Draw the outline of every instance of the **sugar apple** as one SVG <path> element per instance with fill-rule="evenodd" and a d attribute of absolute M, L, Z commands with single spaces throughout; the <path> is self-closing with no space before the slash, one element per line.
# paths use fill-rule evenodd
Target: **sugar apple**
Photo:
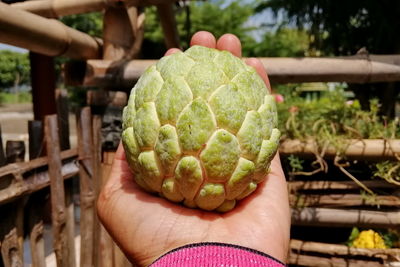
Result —
<path fill-rule="evenodd" d="M 173 202 L 181 202 L 188 207 L 225 212 L 232 209 L 236 205 L 236 201 L 244 198 L 253 192 L 266 176 L 271 161 L 277 150 L 281 132 L 277 128 L 277 115 L 274 97 L 270 95 L 263 81 L 254 69 L 230 53 L 200 46 L 193 46 L 184 52 L 180 52 L 161 58 L 156 65 L 149 67 L 140 78 L 130 93 L 129 100 L 123 112 L 123 129 L 122 138 L 127 160 L 134 173 L 134 178 L 137 184 L 148 192 L 154 192 Z"/>

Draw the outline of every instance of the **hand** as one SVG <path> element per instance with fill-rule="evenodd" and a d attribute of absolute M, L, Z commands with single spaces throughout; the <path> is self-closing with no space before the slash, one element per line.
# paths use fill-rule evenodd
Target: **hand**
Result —
<path fill-rule="evenodd" d="M 101 192 L 97 205 L 98 213 L 100 219 L 110 234 L 127 256 L 131 260 L 141 265 L 148 265 L 165 253 L 177 247 L 192 243 L 205 242 L 219 242 L 235 244 L 255 249 L 266 253 L 285 263 L 288 249 L 290 225 L 290 217 L 286 182 L 278 154 L 271 163 L 271 171 L 264 182 L 260 183 L 256 191 L 251 195 L 238 203 L 236 208 L 226 214 L 221 214 L 194 209 L 190 209 L 149 194 L 140 189 L 134 182 L 132 173 L 126 161 L 122 145 L 120 145 L 116 153 L 109 180 Z M 201 45 L 222 50 L 227 50 L 236 56 L 241 57 L 241 43 L 235 35 L 225 34 L 217 42 L 213 35 L 207 32 L 198 32 L 192 37 L 191 45 Z M 247 59 L 245 63 L 254 67 L 270 89 L 270 84 L 262 63 L 256 59 Z M 170 49 L 166 54 L 170 54 L 177 51 L 177 49 Z"/>

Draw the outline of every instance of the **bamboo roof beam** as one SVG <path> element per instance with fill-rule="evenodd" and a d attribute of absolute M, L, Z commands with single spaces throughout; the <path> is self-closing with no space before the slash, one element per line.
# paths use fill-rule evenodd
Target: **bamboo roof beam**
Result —
<path fill-rule="evenodd" d="M 400 81 L 400 55 L 394 55 L 376 56 L 372 55 L 367 59 L 363 59 L 358 57 L 320 58 L 260 58 L 266 69 L 272 83 L 324 82 L 341 82 L 362 83 L 383 82 Z M 73 84 L 78 84 L 86 86 L 110 86 L 131 88 L 147 67 L 157 62 L 154 60 L 136 60 L 125 62 L 104 61 L 96 60 L 90 60 L 86 62 L 86 72 L 84 76 L 80 73 L 72 71 L 66 73 L 67 82 Z"/>
<path fill-rule="evenodd" d="M 400 140 L 396 139 L 389 140 L 379 139 L 366 139 L 360 140 L 355 139 L 349 140 L 349 144 L 344 153 L 346 158 L 355 159 L 366 159 L 373 160 L 396 159 L 396 155 L 400 156 Z M 282 142 L 280 146 L 280 155 L 287 155 L 294 154 L 305 157 L 315 157 L 314 153 L 316 148 L 315 142 L 310 140 L 306 141 L 296 140 L 291 140 L 287 139 Z M 330 146 L 325 151 L 324 157 L 329 158 L 334 158 L 338 152 L 334 147 Z"/>
<path fill-rule="evenodd" d="M 172 48 L 180 48 L 179 40 L 179 36 L 178 32 L 177 27 L 173 5 L 172 3 L 164 3 L 166 4 L 158 5 L 157 7 L 157 11 L 160 18 L 161 25 L 164 35 L 165 42 L 167 49 Z"/>
<path fill-rule="evenodd" d="M 108 6 L 113 5 L 117 5 L 123 2 L 128 6 L 142 6 L 171 4 L 177 0 L 122 0 L 118 1 L 112 0 L 36 0 L 34 1 L 28 1 L 11 4 L 11 6 L 16 8 L 30 12 L 44 17 L 51 18 L 57 18 L 62 16 L 100 11 Z"/>
<path fill-rule="evenodd" d="M 16 46 L 49 56 L 64 56 L 76 59 L 95 59 L 101 57 L 102 47 L 102 40 L 94 38 L 85 33 L 78 31 L 67 26 L 56 20 L 44 18 L 26 11 L 16 9 L 6 4 L 0 2 L 0 42 Z"/>

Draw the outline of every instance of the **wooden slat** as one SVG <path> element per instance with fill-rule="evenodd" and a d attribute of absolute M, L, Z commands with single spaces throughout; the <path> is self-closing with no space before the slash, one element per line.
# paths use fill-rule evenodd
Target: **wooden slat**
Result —
<path fill-rule="evenodd" d="M 47 166 L 49 162 L 47 157 L 42 157 L 28 162 L 8 164 L 8 165 L 0 168 L 0 180 L 8 179 L 10 182 L 6 188 L 0 190 L 0 204 L 8 202 L 20 196 L 32 193 L 41 189 L 49 185 L 51 175 L 47 169 Z M 67 161 L 62 164 L 61 171 L 63 179 L 70 178 L 78 173 L 78 169 L 77 165 L 73 160 L 77 158 L 77 148 L 61 152 L 61 159 Z"/>
<path fill-rule="evenodd" d="M 94 205 L 95 195 L 93 183 L 93 148 L 92 129 L 91 114 L 89 106 L 82 109 L 78 118 L 77 130 L 78 136 L 78 146 L 80 165 L 79 171 L 80 181 L 80 195 L 81 217 L 80 223 L 81 239 L 81 251 L 80 260 L 81 258 L 80 266 L 93 266 L 94 248 L 93 238 L 94 216 Z"/>
<path fill-rule="evenodd" d="M 74 252 L 70 251 L 70 248 L 74 246 L 69 243 L 74 241 L 68 236 L 67 213 L 65 202 L 64 180 L 61 172 L 62 166 L 60 153 L 60 149 L 57 122 L 57 115 L 50 115 L 45 117 L 45 135 L 47 156 L 49 161 L 49 167 L 51 195 L 52 213 L 53 241 L 53 245 L 55 252 L 58 267 L 68 267 L 66 266 L 74 267 L 75 263 Z"/>
<path fill-rule="evenodd" d="M 307 208 L 292 208 L 291 215 L 292 213 L 292 224 L 297 225 L 314 225 L 330 227 L 353 227 L 351 226 L 363 227 L 384 228 L 397 227 L 400 223 L 400 211 L 386 211 L 388 212 L 380 211 L 361 210 L 353 209 L 341 209 L 319 208 L 305 207 Z"/>

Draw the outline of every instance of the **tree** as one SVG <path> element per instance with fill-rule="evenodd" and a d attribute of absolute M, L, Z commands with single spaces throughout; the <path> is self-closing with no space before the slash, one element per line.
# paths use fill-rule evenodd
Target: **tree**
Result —
<path fill-rule="evenodd" d="M 254 42 L 254 39 L 248 34 L 254 28 L 246 25 L 246 23 L 254 12 L 254 8 L 252 3 L 245 3 L 238 1 L 228 1 L 216 0 L 218 1 L 196 2 L 190 2 L 187 7 L 177 8 L 176 13 L 176 18 L 179 35 L 182 46 L 185 50 L 189 45 L 190 38 L 196 31 L 205 30 L 211 32 L 218 38 L 225 33 L 232 33 L 236 35 L 244 42 Z M 162 56 L 165 51 L 164 40 L 163 34 L 159 22 L 157 12 L 155 7 L 146 7 L 145 34 L 145 39 L 143 47 L 143 57 L 150 58 L 158 58 Z"/>
<path fill-rule="evenodd" d="M 308 28 L 312 38 L 312 45 L 316 48 L 322 50 L 325 54 L 344 55 L 355 54 L 361 47 L 366 47 L 369 52 L 374 53 L 400 53 L 400 35 L 397 33 L 400 26 L 400 1 L 383 0 L 379 1 L 371 0 L 333 1 L 305 0 L 301 1 L 291 0 L 269 0 L 261 3 L 255 10 L 259 12 L 270 7 L 277 14 L 279 12 L 283 13 L 288 20 L 296 25 L 300 28 Z"/>
<path fill-rule="evenodd" d="M 13 87 L 17 91 L 20 84 L 29 84 L 30 80 L 29 79 L 30 68 L 28 56 L 26 53 L 20 53 L 7 50 L 0 50 L 0 90 L 3 89 Z"/>
<path fill-rule="evenodd" d="M 396 54 L 400 53 L 400 36 L 397 31 L 400 27 L 400 1 L 382 0 L 378 1 L 372 0 L 333 1 L 307 0 L 300 1 L 294 0 L 267 0 L 258 5 L 256 11 L 260 12 L 268 8 L 272 9 L 276 14 L 283 13 L 288 20 L 299 28 L 303 28 L 307 29 L 310 35 L 311 47 L 315 50 L 321 51 L 326 55 L 350 55 L 355 53 L 364 47 L 371 53 L 382 54 Z M 350 87 L 355 93 L 361 104 L 364 109 L 369 109 L 369 100 L 378 97 L 383 104 L 380 113 L 389 117 L 394 117 L 396 99 L 399 93 L 398 87 L 400 83 L 375 83 L 377 84 L 357 85 L 350 85 Z"/>

